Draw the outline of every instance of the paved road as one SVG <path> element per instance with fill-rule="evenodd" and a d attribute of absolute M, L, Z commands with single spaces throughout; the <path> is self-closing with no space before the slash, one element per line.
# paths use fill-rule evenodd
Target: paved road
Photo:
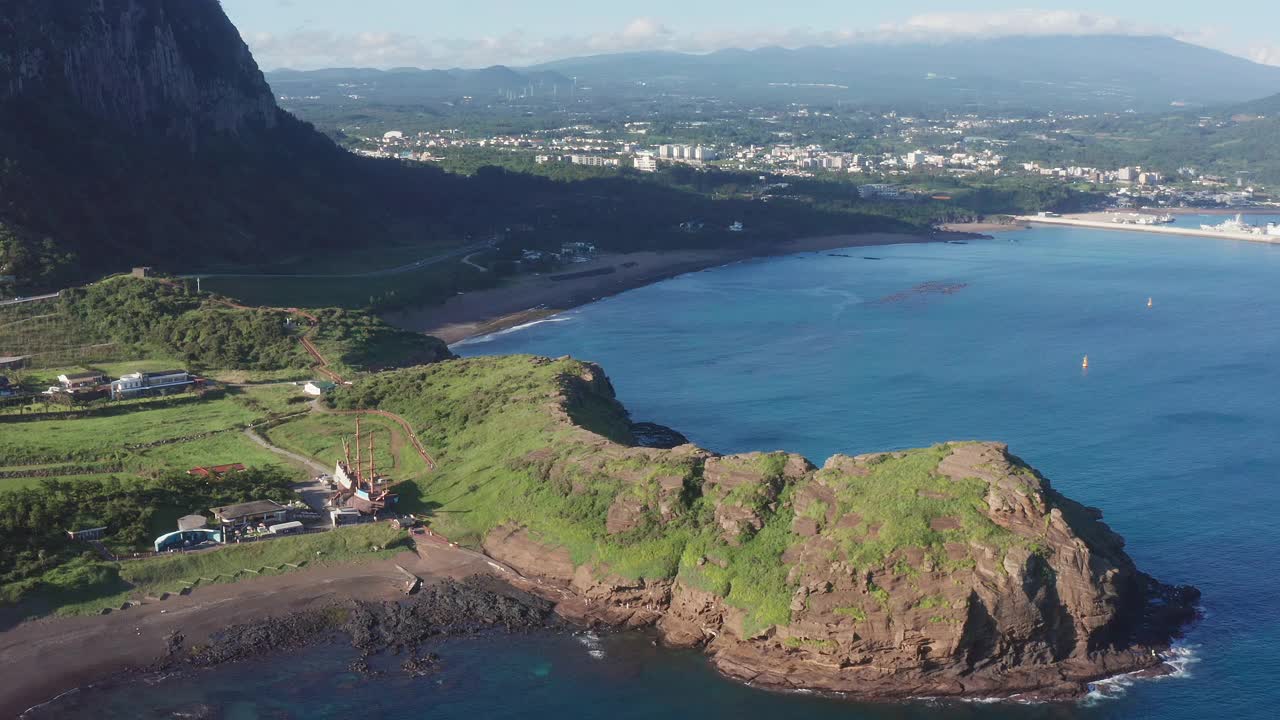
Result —
<path fill-rule="evenodd" d="M 480 265 L 472 261 L 471 259 L 476 253 L 472 253 L 462 258 L 462 263 L 470 266 L 482 272 L 488 272 L 488 268 Z"/>
<path fill-rule="evenodd" d="M 358 273 L 332 274 L 281 274 L 259 273 L 207 273 L 180 275 L 180 278 L 330 278 L 365 278 L 390 276 L 414 271 L 426 267 L 473 254 L 493 246 L 490 240 L 467 245 L 448 252 L 428 257 L 396 267 Z"/>
<path fill-rule="evenodd" d="M 271 452 L 293 461 L 313 471 L 316 475 L 306 482 L 298 483 L 292 487 L 297 490 L 308 507 L 315 511 L 323 514 L 327 512 L 326 501 L 331 492 L 325 483 L 317 478 L 328 474 L 329 470 L 323 465 L 309 458 L 274 445 L 269 442 L 252 427 L 244 429 L 244 434 L 255 443 Z"/>
<path fill-rule="evenodd" d="M 57 298 L 61 295 L 59 291 L 54 293 L 37 296 L 16 298 L 7 300 L 0 300 L 0 306 L 8 306 Z"/>

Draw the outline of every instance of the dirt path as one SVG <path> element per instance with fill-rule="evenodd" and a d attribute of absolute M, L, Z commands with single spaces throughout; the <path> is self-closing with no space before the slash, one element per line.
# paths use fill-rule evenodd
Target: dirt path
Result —
<path fill-rule="evenodd" d="M 474 243 L 408 263 L 390 268 L 355 273 L 335 274 L 230 273 L 204 273 L 178 276 L 185 279 L 198 278 L 310 278 L 358 278 L 383 277 L 401 274 L 444 262 L 465 255 L 469 255 L 482 250 L 493 247 L 493 243 L 489 240 Z"/>
<path fill-rule="evenodd" d="M 248 579 L 235 583 L 197 588 L 190 596 L 178 596 L 101 616 L 44 619 L 21 624 L 0 635 L 0 709 L 0 717 L 16 717 L 30 707 L 68 691 L 130 668 L 147 666 L 165 655 L 165 639 L 174 631 L 184 634 L 188 646 L 198 644 L 211 634 L 233 624 L 349 600 L 392 600 L 402 597 L 404 577 L 396 567 L 397 563 L 428 582 L 495 571 L 486 557 L 442 544 L 433 544 L 417 553 L 404 553 L 385 561 L 310 568 L 282 575 Z"/>
<path fill-rule="evenodd" d="M 318 399 L 311 405 L 316 412 L 325 414 L 342 415 L 373 415 L 389 419 L 398 424 L 414 449 L 426 463 L 428 470 L 433 470 L 437 467 L 435 462 L 413 430 L 407 420 L 396 414 L 380 410 L 335 410 L 324 407 L 323 403 Z"/>

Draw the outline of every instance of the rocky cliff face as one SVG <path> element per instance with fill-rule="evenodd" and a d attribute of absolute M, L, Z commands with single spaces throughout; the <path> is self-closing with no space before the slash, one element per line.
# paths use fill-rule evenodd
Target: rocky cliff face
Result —
<path fill-rule="evenodd" d="M 249 51 L 216 0 L 9 0 L 0 23 L 0 100 L 65 97 L 88 114 L 120 128 L 192 139 L 205 132 L 232 133 L 251 128 L 274 128 L 280 115 L 270 90 Z"/>
<path fill-rule="evenodd" d="M 1158 653 L 1194 615 L 1195 589 L 1164 586 L 1139 571 L 1124 550 L 1124 541 L 1101 521 L 1101 512 L 1064 498 L 1041 476 L 996 443 L 948 443 L 930 449 L 829 459 L 820 470 L 799 456 L 781 453 L 720 456 L 689 445 L 670 450 L 624 447 L 578 427 L 558 437 L 558 446 L 575 445 L 588 452 L 538 451 L 527 459 L 549 483 L 566 483 L 565 493 L 586 493 L 591 474 L 604 468 L 625 483 L 608 508 L 603 527 L 610 540 L 633 543 L 660 536 L 688 538 L 678 568 L 668 577 L 635 577 L 600 559 L 576 563 L 571 552 L 514 523 L 490 531 L 483 548 L 530 579 L 529 587 L 559 601 L 563 614 L 620 627 L 656 626 L 669 645 L 704 648 L 719 669 L 731 677 L 769 687 L 814 689 L 880 698 L 927 696 L 1079 696 L 1089 681 L 1113 674 L 1160 668 Z M 588 365 L 580 377 L 564 384 L 566 399 L 594 391 L 613 397 L 601 370 Z M 562 423 L 571 424 L 569 412 L 552 406 Z"/>

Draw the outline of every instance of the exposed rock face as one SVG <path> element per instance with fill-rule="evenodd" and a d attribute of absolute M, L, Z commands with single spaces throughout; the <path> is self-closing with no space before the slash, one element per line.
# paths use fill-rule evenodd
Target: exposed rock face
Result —
<path fill-rule="evenodd" d="M 0 22 L 0 99 L 66 97 L 91 116 L 120 128 L 196 141 L 203 133 L 235 133 L 246 129 L 275 127 L 280 116 L 271 91 L 243 41 L 215 0 L 8 0 Z"/>
<path fill-rule="evenodd" d="M 491 531 L 484 549 L 540 583 L 531 588 L 557 600 L 564 615 L 619 626 L 656 625 L 669 645 L 704 648 L 721 672 L 766 687 L 822 689 L 868 697 L 1033 695 L 1054 698 L 1077 697 L 1090 681 L 1113 674 L 1155 668 L 1162 664 L 1157 655 L 1195 615 L 1196 590 L 1164 586 L 1138 571 L 1117 535 L 1101 521 L 1101 513 L 1065 498 L 998 443 L 952 443 L 917 451 L 831 458 L 821 470 L 789 453 L 718 456 L 688 445 L 668 451 L 622 446 L 579 428 L 569 431 L 589 451 L 539 456 L 546 482 L 566 484 L 566 492 L 589 492 L 591 473 L 609 473 L 626 481 L 603 519 L 608 536 L 621 538 L 645 528 L 692 534 L 678 568 L 670 577 L 626 579 L 604 562 L 581 562 L 516 526 Z M 592 366 L 581 381 L 613 397 L 601 372 Z"/>

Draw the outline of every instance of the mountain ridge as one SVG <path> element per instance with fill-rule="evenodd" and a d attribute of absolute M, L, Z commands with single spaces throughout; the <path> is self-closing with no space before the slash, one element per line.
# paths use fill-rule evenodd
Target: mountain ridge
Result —
<path fill-rule="evenodd" d="M 920 93 L 927 103 L 955 106 L 980 102 L 996 107 L 1061 108 L 1097 108 L 1118 111 L 1168 108 L 1170 104 L 1213 105 L 1247 101 L 1280 91 L 1280 69 L 1167 37 L 1098 35 L 1094 36 L 1014 36 L 990 39 L 952 39 L 929 43 L 870 43 L 795 48 L 725 49 L 703 55 L 662 51 L 585 56 L 532 65 L 526 69 L 554 71 L 579 77 L 580 82 L 621 86 L 640 82 L 657 83 L 660 89 L 729 94 L 746 98 L 765 97 L 761 88 L 770 84 L 806 83 L 848 86 L 845 91 L 806 96 L 820 99 L 880 103 L 908 101 Z M 1054 91 L 1036 90 L 1035 83 L 1048 83 Z"/>

